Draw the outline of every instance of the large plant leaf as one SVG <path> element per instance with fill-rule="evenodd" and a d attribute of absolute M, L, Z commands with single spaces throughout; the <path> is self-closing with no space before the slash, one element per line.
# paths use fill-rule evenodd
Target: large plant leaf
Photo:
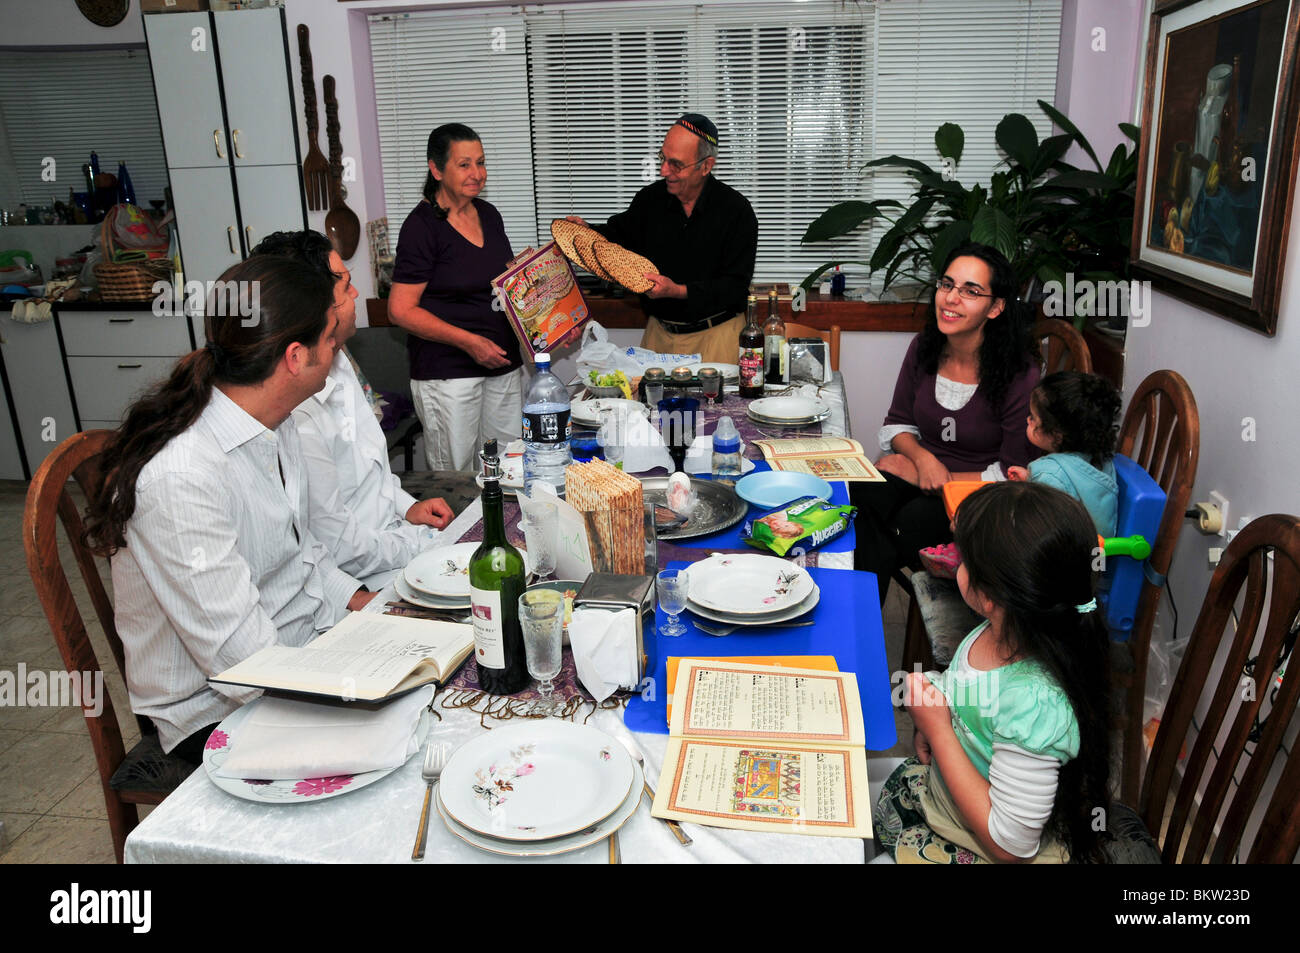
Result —
<path fill-rule="evenodd" d="M 975 215 L 971 230 L 971 239 L 975 242 L 990 245 L 996 248 L 1012 262 L 1016 260 L 1017 238 L 1014 222 L 1000 209 L 993 206 L 985 205 Z"/>
<path fill-rule="evenodd" d="M 940 155 L 952 160 L 954 165 L 960 163 L 964 146 L 964 133 L 961 127 L 952 123 L 945 123 L 937 129 L 935 136 L 935 143 Z"/>
<path fill-rule="evenodd" d="M 1139 143 L 1141 135 L 1140 127 L 1136 125 L 1128 123 L 1119 123 L 1118 128 L 1131 140 L 1135 143 Z"/>
<path fill-rule="evenodd" d="M 1057 165 L 1068 151 L 1073 139 L 1067 134 L 1058 134 L 1042 140 L 1033 169 L 1033 176 L 1035 180 Z"/>
<path fill-rule="evenodd" d="M 1038 100 L 1038 104 L 1057 126 L 1070 135 L 1073 140 L 1078 143 L 1093 160 L 1099 171 L 1101 170 L 1101 164 L 1092 146 L 1079 129 L 1061 112 L 1051 104 L 1043 100 Z"/>
<path fill-rule="evenodd" d="M 996 128 L 995 139 L 999 147 L 1019 165 L 1025 169 L 1032 169 L 1039 147 L 1037 133 L 1032 123 L 1022 114 L 1012 113 L 1005 115 Z"/>
<path fill-rule="evenodd" d="M 1093 172 L 1086 170 L 1077 170 L 1063 173 L 1053 177 L 1044 184 L 1044 188 L 1069 191 L 1080 190 L 1110 190 L 1120 188 L 1121 184 L 1118 180 L 1102 172 Z"/>
<path fill-rule="evenodd" d="M 801 240 L 803 243 L 829 240 L 849 233 L 865 222 L 880 216 L 879 206 L 874 202 L 848 201 L 833 205 L 810 224 Z"/>
<path fill-rule="evenodd" d="M 870 267 L 873 272 L 881 269 L 897 255 L 906 238 L 921 226 L 925 217 L 936 202 L 935 197 L 926 197 L 918 200 L 894 224 L 882 237 L 871 257 Z"/>
<path fill-rule="evenodd" d="M 864 165 L 864 169 L 875 167 L 896 166 L 914 170 L 921 173 L 934 174 L 934 170 L 929 166 L 919 161 L 891 154 L 891 155 L 870 161 Z"/>
<path fill-rule="evenodd" d="M 930 259 L 930 263 L 933 273 L 937 275 L 951 252 L 960 245 L 971 239 L 972 223 L 968 221 L 953 221 L 940 230 L 934 238 Z"/>
<path fill-rule="evenodd" d="M 915 178 L 919 186 L 935 191 L 955 196 L 964 196 L 967 190 L 956 179 L 946 179 L 940 174 L 916 174 Z"/>

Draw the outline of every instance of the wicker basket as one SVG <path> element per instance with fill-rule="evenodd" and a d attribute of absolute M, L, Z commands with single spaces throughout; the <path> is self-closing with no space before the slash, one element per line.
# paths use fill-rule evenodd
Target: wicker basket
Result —
<path fill-rule="evenodd" d="M 173 276 L 173 268 L 171 260 L 165 256 L 165 249 L 162 257 L 117 263 L 113 259 L 124 250 L 115 239 L 112 227 L 119 206 L 114 206 L 106 215 L 100 226 L 101 247 L 106 261 L 95 265 L 93 269 L 101 299 L 110 302 L 136 302 L 152 299 L 154 295 L 153 287 L 159 280 L 170 282 Z"/>

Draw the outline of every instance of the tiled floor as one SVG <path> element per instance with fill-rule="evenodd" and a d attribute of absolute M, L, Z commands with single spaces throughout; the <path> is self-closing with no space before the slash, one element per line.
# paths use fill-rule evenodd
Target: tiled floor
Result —
<path fill-rule="evenodd" d="M 0 863 L 113 863 L 114 853 L 92 747 L 80 708 L 35 708 L 0 706 Z M 59 672 L 63 666 L 28 573 L 20 531 L 27 484 L 0 480 L 0 672 L 16 672 L 19 661 L 30 671 Z M 115 700 L 127 747 L 139 740 L 139 732 L 129 712 L 124 683 L 100 630 L 66 542 L 61 542 L 61 552 L 100 662 L 106 673 L 106 691 Z M 887 656 L 893 666 L 901 656 L 905 604 L 895 588 L 886 607 L 885 635 Z M 886 757 L 911 753 L 911 721 L 906 712 L 896 712 L 899 743 Z"/>

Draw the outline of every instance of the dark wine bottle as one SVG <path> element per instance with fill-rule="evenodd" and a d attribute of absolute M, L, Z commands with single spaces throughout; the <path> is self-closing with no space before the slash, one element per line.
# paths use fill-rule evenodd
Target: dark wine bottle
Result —
<path fill-rule="evenodd" d="M 749 399 L 763 396 L 764 372 L 764 339 L 762 329 L 758 322 L 756 297 L 749 294 L 747 304 L 747 320 L 739 338 L 739 397 Z"/>
<path fill-rule="evenodd" d="M 777 289 L 773 288 L 769 291 L 768 302 L 768 317 L 763 326 L 765 363 L 764 383 L 769 386 L 788 383 L 786 366 L 788 349 L 784 322 L 779 313 Z"/>
<path fill-rule="evenodd" d="M 484 443 L 482 455 L 484 489 L 482 495 L 484 540 L 470 559 L 469 570 L 476 659 L 480 688 L 494 695 L 509 695 L 521 691 L 530 684 L 522 632 L 518 616 L 518 600 L 524 591 L 526 583 L 523 556 L 506 540 L 500 476 L 500 462 L 496 439 Z"/>

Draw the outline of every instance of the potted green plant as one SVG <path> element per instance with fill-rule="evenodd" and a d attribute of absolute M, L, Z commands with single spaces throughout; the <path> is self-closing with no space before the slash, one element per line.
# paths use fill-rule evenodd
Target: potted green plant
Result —
<path fill-rule="evenodd" d="M 1104 168 L 1089 141 L 1065 115 L 1041 99 L 1038 104 L 1063 132 L 1040 140 L 1032 123 L 1020 113 L 1007 114 L 996 127 L 995 139 L 1007 166 L 994 173 L 988 186 L 965 186 L 955 178 L 966 138 L 960 126 L 947 122 L 936 130 L 935 144 L 944 166 L 939 171 L 918 160 L 892 155 L 868 162 L 865 169 L 899 169 L 916 184 L 909 206 L 893 200 L 841 202 L 828 209 L 809 225 L 802 240 L 805 244 L 840 237 L 878 218 L 890 223 L 868 261 L 829 261 L 801 282 L 807 290 L 827 271 L 843 264 L 867 264 L 872 274 L 883 271 L 882 292 L 901 277 L 927 284 L 952 249 L 969 240 L 997 247 L 1013 264 L 1022 288 L 1028 290 L 1031 283 L 1064 282 L 1067 271 L 1089 281 L 1121 281 L 1127 274 L 1136 180 L 1138 127 L 1123 122 L 1119 127 L 1135 146 L 1118 145 Z M 1064 161 L 1065 152 L 1076 143 L 1089 155 L 1097 170 L 1080 169 Z M 1080 327 L 1088 315 L 1076 315 Z"/>

